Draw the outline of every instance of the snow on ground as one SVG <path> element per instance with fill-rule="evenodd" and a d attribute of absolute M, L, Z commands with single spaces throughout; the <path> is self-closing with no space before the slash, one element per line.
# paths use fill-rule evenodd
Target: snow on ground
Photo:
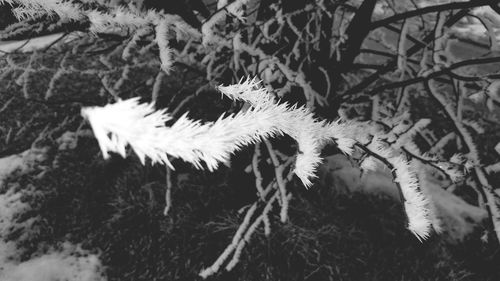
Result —
<path fill-rule="evenodd" d="M 0 159 L 0 187 L 4 186 L 3 185 L 3 181 L 10 175 L 17 171 L 21 173 L 26 173 L 30 171 L 38 162 L 45 160 L 48 148 L 31 148 L 21 153 L 8 156 Z"/>
<path fill-rule="evenodd" d="M 100 262 L 97 256 L 93 254 L 89 254 L 84 251 L 78 246 L 73 245 L 66 242 L 61 250 L 56 250 L 20 263 L 8 261 L 4 262 L 0 271 L 0 279 L 4 281 L 54 281 L 58 280 L 79 281 L 105 281 L 100 272 Z M 15 249 L 11 245 L 7 245 L 8 250 Z"/>
<path fill-rule="evenodd" d="M 73 245 L 67 242 L 62 243 L 62 245 L 47 252 L 34 256 L 27 260 L 20 260 L 20 253 L 17 243 L 22 244 L 23 240 L 29 237 L 31 227 L 37 220 L 36 216 L 19 223 L 16 218 L 30 209 L 29 204 L 21 200 L 24 194 L 36 192 L 35 187 L 22 187 L 16 183 L 3 186 L 7 177 L 13 173 L 25 173 L 31 171 L 37 163 L 45 159 L 47 150 L 33 148 L 22 153 L 0 158 L 0 187 L 4 188 L 0 196 L 0 281 L 55 281 L 59 280 L 76 281 L 102 281 L 106 280 L 103 276 L 100 262 L 98 256 L 82 250 L 79 245 Z M 9 234 L 19 230 L 22 234 L 14 241 L 5 241 Z"/>
<path fill-rule="evenodd" d="M 15 171 L 22 168 L 23 166 L 23 158 L 20 153 L 15 155 L 13 155 L 2 158 L 0 158 L 0 188 L 3 184 L 3 180 Z M 0 203 L 0 210 L 1 208 L 2 207 Z"/>

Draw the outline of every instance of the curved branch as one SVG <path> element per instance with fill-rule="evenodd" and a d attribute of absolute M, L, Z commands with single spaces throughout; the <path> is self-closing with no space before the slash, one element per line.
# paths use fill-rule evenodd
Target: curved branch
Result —
<path fill-rule="evenodd" d="M 500 57 L 490 57 L 488 58 L 483 58 L 467 60 L 463 61 L 453 64 L 448 67 L 432 73 L 426 76 L 421 76 L 405 80 L 383 85 L 375 88 L 369 92 L 372 94 L 378 93 L 385 90 L 394 89 L 434 79 L 442 75 L 447 74 L 459 80 L 466 81 L 477 81 L 484 80 L 484 77 L 474 76 L 465 76 L 454 73 L 453 71 L 459 68 L 474 65 L 494 63 L 500 63 Z M 500 79 L 500 74 L 491 74 L 486 77 L 490 78 Z"/>
<path fill-rule="evenodd" d="M 468 9 L 476 7 L 484 6 L 489 4 L 493 5 L 491 0 L 473 0 L 466 2 L 455 2 L 425 7 L 398 14 L 373 22 L 370 28 L 373 30 L 391 23 L 426 14 L 431 13 L 445 11 L 460 9 Z"/>
<path fill-rule="evenodd" d="M 383 75 L 395 68 L 397 64 L 397 60 L 393 60 L 385 65 L 385 66 L 375 73 L 371 75 L 356 85 L 340 95 L 335 102 L 341 102 L 351 95 L 358 93 L 362 91 L 368 87 L 376 81 Z M 451 17 L 445 24 L 445 26 L 449 27 L 453 25 L 457 22 L 462 18 L 468 14 L 469 9 L 463 9 Z M 421 45 L 415 45 L 407 50 L 407 57 L 414 55 L 422 49 Z M 422 40 L 426 43 L 430 43 L 434 38 L 434 34 L 431 32 Z M 332 102 L 329 103 L 332 104 Z"/>

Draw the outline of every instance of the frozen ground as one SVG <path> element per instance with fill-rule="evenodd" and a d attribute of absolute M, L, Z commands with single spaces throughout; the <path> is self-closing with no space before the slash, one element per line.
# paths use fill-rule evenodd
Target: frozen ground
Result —
<path fill-rule="evenodd" d="M 31 171 L 33 166 L 46 158 L 46 150 L 33 148 L 22 153 L 0 158 L 0 185 L 2 189 L 0 197 L 0 281 L 51 281 L 60 280 L 83 281 L 101 281 L 105 280 L 102 276 L 100 270 L 101 265 L 98 256 L 81 249 L 79 245 L 74 245 L 68 242 L 59 243 L 55 247 L 31 256 L 30 260 L 22 259 L 21 252 L 17 247 L 30 237 L 33 225 L 37 223 L 38 217 L 33 217 L 27 220 L 19 221 L 20 217 L 30 210 L 30 206 L 22 199 L 25 194 L 33 194 L 37 192 L 33 186 L 22 187 L 18 184 L 10 184 L 3 186 L 3 181 L 9 176 L 17 176 Z M 14 231 L 23 233 L 14 240 L 8 238 Z"/>

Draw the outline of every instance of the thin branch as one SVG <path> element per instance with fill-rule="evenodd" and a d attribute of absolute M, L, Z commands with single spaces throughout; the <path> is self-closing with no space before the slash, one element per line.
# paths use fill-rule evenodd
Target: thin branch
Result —
<path fill-rule="evenodd" d="M 368 87 L 373 83 L 378 80 L 381 76 L 389 72 L 395 68 L 397 64 L 397 60 L 393 60 L 385 65 L 385 66 L 375 73 L 371 75 L 358 84 L 348 90 L 337 97 L 338 101 L 328 102 L 333 105 L 336 102 L 342 102 L 349 96 L 361 92 Z M 445 26 L 449 27 L 453 25 L 466 15 L 467 15 L 470 9 L 464 9 L 454 15 L 446 22 Z M 418 52 L 422 49 L 421 45 L 414 45 L 407 50 L 407 56 L 410 57 Z M 434 38 L 434 33 L 432 32 L 427 34 L 423 41 L 423 42 L 428 43 L 432 42 Z"/>
<path fill-rule="evenodd" d="M 475 164 L 472 173 L 479 185 L 477 190 L 481 195 L 483 200 L 487 204 L 485 206 L 489 215 L 491 226 L 495 230 L 497 241 L 500 241 L 500 210 L 496 204 L 496 197 L 498 197 L 494 191 L 494 188 L 490 185 L 484 168 L 480 167 L 480 161 L 476 146 L 469 132 L 456 117 L 454 113 L 440 94 L 433 90 L 428 81 L 424 84 L 426 89 L 432 98 L 436 100 L 438 105 L 441 107 L 451 120 L 455 128 L 455 131 L 460 139 L 467 149 L 469 153 L 468 154 L 469 159 Z"/>
<path fill-rule="evenodd" d="M 283 178 L 284 166 L 283 164 L 280 164 L 278 159 L 271 144 L 268 140 L 263 140 L 268 150 L 270 157 L 275 168 L 275 173 L 276 179 L 281 197 L 281 203 L 282 205 L 280 215 L 281 221 L 284 223 L 287 219 L 287 214 L 289 203 L 286 188 L 286 184 Z"/>
<path fill-rule="evenodd" d="M 167 166 L 165 166 L 166 174 L 166 183 L 165 200 L 165 204 L 164 215 L 167 216 L 172 205 L 171 192 L 172 188 L 171 169 Z"/>
<path fill-rule="evenodd" d="M 379 155 L 366 147 L 366 146 L 358 142 L 354 145 L 356 146 L 362 150 L 367 154 L 375 158 L 385 165 L 391 172 L 393 179 L 397 179 L 396 171 L 395 167 L 385 158 L 383 156 Z M 397 182 L 395 182 L 397 188 L 401 203 L 405 203 L 405 200 L 402 189 L 401 185 Z M 405 210 L 404 204 L 403 205 L 403 212 L 406 217 L 407 222 L 409 219 Z"/>
<path fill-rule="evenodd" d="M 391 16 L 384 19 L 373 22 L 369 29 L 373 30 L 383 26 L 402 20 L 430 13 L 461 9 L 468 9 L 476 7 L 484 6 L 490 4 L 495 1 L 487 0 L 472 0 L 467 2 L 453 2 L 445 4 L 435 5 L 409 11 Z"/>
<path fill-rule="evenodd" d="M 420 76 L 405 80 L 383 85 L 375 88 L 369 92 L 372 95 L 387 90 L 403 87 L 414 84 L 431 80 L 443 75 L 449 75 L 459 80 L 466 81 L 483 81 L 487 78 L 494 79 L 500 79 L 500 74 L 491 74 L 484 77 L 470 76 L 465 76 L 454 73 L 453 70 L 464 67 L 475 65 L 495 63 L 500 63 L 500 57 L 490 57 L 488 58 L 480 58 L 462 61 L 451 65 L 438 71 L 433 72 L 426 76 Z"/>
<path fill-rule="evenodd" d="M 69 32 L 66 32 L 63 34 L 55 40 L 50 43 L 49 45 L 44 48 L 42 52 L 46 52 L 47 51 L 53 46 L 59 42 L 69 34 Z"/>

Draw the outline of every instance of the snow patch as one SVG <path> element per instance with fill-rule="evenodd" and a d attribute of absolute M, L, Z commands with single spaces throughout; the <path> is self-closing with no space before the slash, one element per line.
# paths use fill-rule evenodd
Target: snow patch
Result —
<path fill-rule="evenodd" d="M 33 225 L 39 218 L 34 217 L 21 222 L 17 221 L 18 217 L 30 209 L 29 204 L 22 201 L 23 195 L 36 192 L 33 186 L 21 188 L 19 184 L 9 184 L 0 195 L 0 281 L 53 281 L 57 280 L 76 281 L 102 281 L 106 280 L 103 274 L 102 267 L 98 255 L 89 253 L 83 250 L 80 246 L 65 242 L 60 246 L 45 253 L 41 253 L 23 261 L 20 258 L 20 250 L 17 244 L 22 244 L 29 235 Z M 46 158 L 47 149 L 41 148 L 32 148 L 22 153 L 0 158 L 0 187 L 4 186 L 4 180 L 14 172 L 23 173 L 31 171 L 35 165 Z M 12 232 L 20 230 L 22 234 L 14 241 L 4 241 Z"/>
<path fill-rule="evenodd" d="M 104 281 L 105 279 L 102 275 L 100 270 L 101 266 L 100 262 L 97 256 L 93 254 L 88 254 L 79 247 L 66 242 L 63 246 L 62 250 L 51 252 L 20 263 L 12 262 L 5 262 L 0 269 L 0 279 L 6 281 L 31 281 L 35 280 L 40 281 L 69 280 L 67 281 Z M 13 250 L 12 244 L 4 247 L 0 246 L 1 249 L 7 248 L 9 250 Z"/>

